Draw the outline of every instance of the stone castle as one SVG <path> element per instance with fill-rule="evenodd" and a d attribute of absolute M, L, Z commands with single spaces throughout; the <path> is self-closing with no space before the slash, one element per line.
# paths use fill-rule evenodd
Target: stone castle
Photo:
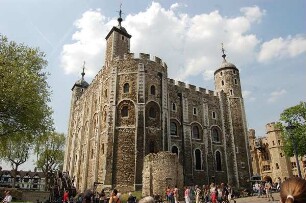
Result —
<path fill-rule="evenodd" d="M 223 49 L 223 60 L 219 68 L 214 72 L 215 89 L 214 91 L 201 88 L 168 78 L 167 71 L 167 65 L 158 57 L 151 58 L 149 54 L 141 54 L 137 58 L 130 51 L 130 44 L 131 36 L 121 24 L 122 20 L 121 15 L 118 19 L 119 24 L 111 29 L 106 38 L 105 64 L 89 85 L 84 79 L 84 68 L 82 74 L 82 78 L 75 83 L 72 88 L 72 96 L 67 141 L 64 164 L 64 170 L 69 172 L 70 176 L 75 177 L 75 184 L 78 190 L 83 191 L 88 188 L 92 188 L 95 182 L 101 183 L 106 187 L 115 187 L 121 190 L 130 191 L 141 189 L 143 185 L 142 180 L 144 157 L 151 153 L 168 151 L 176 154 L 183 169 L 183 179 L 184 185 L 216 183 L 226 182 L 237 187 L 246 187 L 251 174 L 251 167 L 246 119 L 240 81 L 239 72 L 235 65 L 226 61 L 226 56 Z"/>
<path fill-rule="evenodd" d="M 281 131 L 274 122 L 271 123 L 266 124 L 266 136 L 257 138 L 255 136 L 255 130 L 250 128 L 249 133 L 249 137 L 250 149 L 252 165 L 253 173 L 259 175 L 263 180 L 266 177 L 270 177 L 274 182 L 279 176 L 283 180 L 290 177 L 294 176 L 298 176 L 298 173 L 296 159 L 295 157 L 286 157 L 283 147 L 283 140 L 281 135 Z M 299 157 L 299 162 L 301 169 L 302 177 L 306 177 L 306 156 L 302 157 Z"/>

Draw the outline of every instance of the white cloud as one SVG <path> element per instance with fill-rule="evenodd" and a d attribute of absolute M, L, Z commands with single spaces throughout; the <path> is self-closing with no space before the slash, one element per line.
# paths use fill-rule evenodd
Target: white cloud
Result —
<path fill-rule="evenodd" d="M 293 37 L 293 39 L 290 35 L 287 39 L 280 38 L 276 38 L 264 43 L 261 45 L 261 49 L 258 56 L 258 61 L 261 62 L 267 62 L 271 60 L 278 59 L 280 59 L 291 58 L 303 53 L 306 52 L 306 37 L 304 36 L 297 36 Z"/>
<path fill-rule="evenodd" d="M 128 14 L 122 24 L 132 36 L 131 41 L 131 52 L 139 53 L 140 52 L 149 53 L 160 57 L 167 63 L 169 77 L 182 80 L 190 80 L 189 76 L 203 75 L 204 79 L 209 80 L 213 79 L 213 72 L 218 68 L 222 61 L 221 54 L 221 42 L 223 42 L 228 56 L 227 60 L 235 64 L 239 68 L 253 60 L 255 51 L 259 41 L 256 36 L 250 33 L 251 27 L 253 22 L 259 22 L 265 12 L 256 6 L 241 9 L 242 14 L 231 18 L 222 16 L 217 10 L 207 13 L 191 16 L 186 13 L 177 12 L 177 8 L 181 6 L 180 4 L 174 4 L 168 9 L 162 7 L 159 3 L 153 2 L 145 11 L 134 14 Z M 103 64 L 105 48 L 105 37 L 112 26 L 118 25 L 115 19 L 109 20 L 97 10 L 88 10 L 75 24 L 77 30 L 72 37 L 73 43 L 67 44 L 63 47 L 61 64 L 67 74 L 80 73 L 83 61 L 86 60 L 87 66 L 87 73 L 91 75 L 96 74 Z"/>
<path fill-rule="evenodd" d="M 61 55 L 61 65 L 64 69 L 66 74 L 76 73 L 80 74 L 82 70 L 83 61 L 86 61 L 86 75 L 92 76 L 96 74 L 101 67 L 103 63 L 103 59 L 105 46 L 105 37 L 107 33 L 105 30 L 108 30 L 110 27 L 106 21 L 106 19 L 100 12 L 100 10 L 89 10 L 84 13 L 80 19 L 76 21 L 74 25 L 79 30 L 74 33 L 72 37 L 73 43 L 64 45 Z"/>
<path fill-rule="evenodd" d="M 284 89 L 280 89 L 282 90 L 273 91 L 275 92 L 270 93 L 268 100 L 269 103 L 272 103 L 276 101 L 282 96 L 286 94 L 288 92 Z"/>
<path fill-rule="evenodd" d="M 266 14 L 266 11 L 265 10 L 261 10 L 258 6 L 254 6 L 252 7 L 245 7 L 240 9 L 241 12 L 245 14 L 246 18 L 251 22 L 257 22 L 259 23 L 264 15 Z"/>

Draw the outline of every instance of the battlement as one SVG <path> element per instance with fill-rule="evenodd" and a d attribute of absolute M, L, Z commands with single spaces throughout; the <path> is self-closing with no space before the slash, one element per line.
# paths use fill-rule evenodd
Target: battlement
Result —
<path fill-rule="evenodd" d="M 136 59 L 140 59 L 154 62 L 160 65 L 165 68 L 167 68 L 167 64 L 166 63 L 162 61 L 162 59 L 156 56 L 151 55 L 146 53 L 140 53 L 139 52 L 138 57 L 137 57 L 135 53 L 125 53 L 123 57 L 122 56 L 118 56 L 114 57 L 114 61 L 122 60 L 125 59 L 123 60 Z"/>
<path fill-rule="evenodd" d="M 269 132 L 276 131 L 280 130 L 277 126 L 275 122 L 270 122 L 272 123 L 267 123 L 266 126 L 266 132 L 268 133 Z"/>
<path fill-rule="evenodd" d="M 178 87 L 186 89 L 191 91 L 200 92 L 198 93 L 206 94 L 212 96 L 218 96 L 218 93 L 214 91 L 205 89 L 205 88 L 194 86 L 196 85 L 188 84 L 184 83 L 186 82 L 179 81 L 172 79 L 168 79 L 168 84 L 178 86 Z"/>
<path fill-rule="evenodd" d="M 253 129 L 249 129 L 248 134 L 250 139 L 255 139 L 255 130 Z"/>

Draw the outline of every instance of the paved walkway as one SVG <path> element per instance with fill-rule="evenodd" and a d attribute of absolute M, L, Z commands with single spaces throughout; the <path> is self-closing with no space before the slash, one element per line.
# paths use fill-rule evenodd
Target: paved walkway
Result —
<path fill-rule="evenodd" d="M 280 199 L 279 193 L 273 193 L 272 196 L 273 194 L 274 201 L 268 201 L 268 198 L 258 198 L 257 196 L 247 197 L 241 198 L 237 198 L 236 201 L 238 203 L 278 203 Z"/>

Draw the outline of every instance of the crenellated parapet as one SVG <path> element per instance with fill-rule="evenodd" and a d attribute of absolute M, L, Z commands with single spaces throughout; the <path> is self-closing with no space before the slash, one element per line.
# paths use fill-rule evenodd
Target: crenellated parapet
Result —
<path fill-rule="evenodd" d="M 114 57 L 113 61 L 126 60 L 138 60 L 136 59 L 144 60 L 150 62 L 154 62 L 160 65 L 166 69 L 167 69 L 167 64 L 160 58 L 156 56 L 145 53 L 141 53 L 137 54 L 133 53 L 125 53 L 123 57 L 122 56 L 118 56 Z"/>
<path fill-rule="evenodd" d="M 187 91 L 196 92 L 209 96 L 218 96 L 218 92 L 216 92 L 212 90 L 208 90 L 205 88 L 200 87 L 190 84 L 184 83 L 186 82 L 179 81 L 172 79 L 168 79 L 168 84 L 170 85 L 179 87 L 179 88 L 187 90 Z"/>
<path fill-rule="evenodd" d="M 272 123 L 267 123 L 266 126 L 266 131 L 267 133 L 275 131 L 280 131 L 280 130 L 277 126 L 275 122 L 270 122 Z"/>

